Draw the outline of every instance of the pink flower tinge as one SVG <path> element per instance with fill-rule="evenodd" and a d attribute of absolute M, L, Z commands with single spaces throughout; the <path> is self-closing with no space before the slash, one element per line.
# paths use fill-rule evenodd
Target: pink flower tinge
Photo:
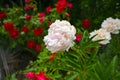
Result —
<path fill-rule="evenodd" d="M 67 13 L 64 15 L 68 18 L 71 16 L 69 15 L 71 14 Z"/>
<path fill-rule="evenodd" d="M 52 9 L 51 5 L 50 7 L 49 5 L 46 9 L 46 12 L 49 13 Z"/>
<path fill-rule="evenodd" d="M 81 38 L 82 38 L 82 34 L 77 34 L 76 37 L 75 42 L 80 42 Z"/>
<path fill-rule="evenodd" d="M 64 51 L 64 50 L 68 51 L 70 47 L 72 47 L 74 44 L 75 35 L 76 31 L 75 27 L 68 22 L 69 21 L 64 20 L 60 21 L 61 20 L 56 20 L 55 22 L 51 24 L 48 30 L 48 35 L 45 36 L 43 41 L 45 42 L 46 47 L 50 52 L 51 50 L 51 54 L 52 53 L 60 51 Z"/>
<path fill-rule="evenodd" d="M 45 72 L 38 72 L 40 73 L 35 75 L 35 80 L 51 80 L 51 79 L 45 76 Z"/>
<path fill-rule="evenodd" d="M 42 18 L 39 18 L 40 23 L 43 23 L 44 21 L 44 17 L 40 17 Z"/>
<path fill-rule="evenodd" d="M 29 72 L 25 74 L 26 78 L 30 79 L 34 79 L 35 77 L 35 73 L 33 72 Z"/>

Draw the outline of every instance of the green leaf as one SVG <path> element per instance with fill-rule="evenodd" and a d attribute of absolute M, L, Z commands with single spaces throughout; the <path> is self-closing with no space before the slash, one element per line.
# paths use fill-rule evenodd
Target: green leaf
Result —
<path fill-rule="evenodd" d="M 75 80 L 75 79 L 78 75 L 78 73 L 73 73 L 71 74 L 66 76 L 65 79 L 66 80 Z"/>

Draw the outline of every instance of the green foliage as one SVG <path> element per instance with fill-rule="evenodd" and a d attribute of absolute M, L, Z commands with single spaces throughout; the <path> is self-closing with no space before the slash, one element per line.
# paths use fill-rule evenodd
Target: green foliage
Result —
<path fill-rule="evenodd" d="M 112 60 L 108 63 L 104 64 L 105 62 L 104 63 L 100 61 L 97 61 L 97 63 L 93 70 L 93 72 L 90 72 L 89 76 L 91 77 L 90 80 L 119 80 L 120 76 L 120 72 L 118 70 L 118 56 L 114 56 Z"/>

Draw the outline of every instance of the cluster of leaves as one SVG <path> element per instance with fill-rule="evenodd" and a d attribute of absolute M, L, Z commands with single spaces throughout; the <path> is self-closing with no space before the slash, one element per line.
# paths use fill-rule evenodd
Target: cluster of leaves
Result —
<path fill-rule="evenodd" d="M 91 42 L 91 39 L 89 39 L 89 33 L 86 31 L 84 31 L 83 36 L 80 42 L 77 42 L 74 47 L 73 47 L 68 51 L 70 52 L 60 52 L 53 54 L 53 53 L 51 54 L 45 47 L 43 51 L 39 53 L 38 58 L 37 60 L 31 63 L 32 64 L 28 66 L 24 72 L 25 74 L 30 71 L 37 73 L 40 71 L 42 71 L 46 72 L 46 75 L 53 80 L 105 80 L 119 80 L 120 75 L 119 72 L 118 61 L 118 57 L 117 55 L 112 57 L 110 53 L 105 53 L 103 54 L 99 52 L 99 49 L 102 48 L 98 43 L 98 41 L 94 42 Z M 51 57 L 52 55 L 53 59 L 51 59 Z M 108 59 L 110 58 L 110 55 L 112 59 Z"/>

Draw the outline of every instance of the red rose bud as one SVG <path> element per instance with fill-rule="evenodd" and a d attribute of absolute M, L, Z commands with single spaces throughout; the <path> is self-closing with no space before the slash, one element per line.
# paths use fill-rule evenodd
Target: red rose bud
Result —
<path fill-rule="evenodd" d="M 66 17 L 69 18 L 70 16 L 70 14 L 68 13 L 66 13 Z"/>
<path fill-rule="evenodd" d="M 34 40 L 29 40 L 27 43 L 27 47 L 31 49 L 33 49 L 35 46 L 35 44 Z"/>
<path fill-rule="evenodd" d="M 7 14 L 4 12 L 0 12 L 0 18 L 2 19 L 6 18 Z"/>
<path fill-rule="evenodd" d="M 52 61 L 54 60 L 54 57 L 50 57 L 49 60 Z"/>
<path fill-rule="evenodd" d="M 16 29 L 13 29 L 13 30 L 9 32 L 9 36 L 12 38 L 14 38 L 14 39 L 18 37 L 19 33 L 20 32 Z"/>
<path fill-rule="evenodd" d="M 51 80 L 51 79 L 45 76 L 45 72 L 38 72 L 40 73 L 35 75 L 35 80 Z"/>
<path fill-rule="evenodd" d="M 81 38 L 82 38 L 82 34 L 77 34 L 76 37 L 75 42 L 80 42 Z"/>
<path fill-rule="evenodd" d="M 33 72 L 27 72 L 29 73 L 25 74 L 26 78 L 31 79 L 35 78 L 35 73 Z"/>
<path fill-rule="evenodd" d="M 50 13 L 49 12 L 51 11 L 52 7 L 50 6 L 49 5 L 46 9 L 46 12 Z"/>
<path fill-rule="evenodd" d="M 40 51 L 41 49 L 41 45 L 36 45 L 36 51 Z"/>
<path fill-rule="evenodd" d="M 26 11 L 30 10 L 34 8 L 32 5 L 27 5 L 29 6 L 25 6 L 24 9 Z"/>
<path fill-rule="evenodd" d="M 23 25 L 22 30 L 25 34 L 26 33 L 28 32 L 28 27 L 24 26 Z"/>
<path fill-rule="evenodd" d="M 29 4 L 31 1 L 32 0 L 24 0 L 25 3 Z"/>
<path fill-rule="evenodd" d="M 73 7 L 72 3 L 68 3 L 68 7 L 71 9 Z"/>
<path fill-rule="evenodd" d="M 63 9 L 68 6 L 68 2 L 65 0 L 58 0 L 57 5 L 56 3 L 56 8 L 57 12 L 61 13 L 65 10 Z"/>
<path fill-rule="evenodd" d="M 39 17 L 42 18 L 40 17 L 45 17 L 47 15 L 43 12 L 42 12 L 38 14 Z"/>
<path fill-rule="evenodd" d="M 28 21 L 32 18 L 31 17 L 30 15 L 26 15 L 25 17 L 26 21 Z"/>
<path fill-rule="evenodd" d="M 49 26 L 53 23 L 49 21 L 48 23 L 48 27 Z"/>
<path fill-rule="evenodd" d="M 4 24 L 4 28 L 5 30 L 10 32 L 11 31 L 14 29 L 14 25 L 13 22 L 7 22 L 5 23 Z"/>
<path fill-rule="evenodd" d="M 35 36 L 39 36 L 43 33 L 43 29 L 41 27 L 37 27 L 39 28 L 34 29 L 34 34 Z"/>
<path fill-rule="evenodd" d="M 39 19 L 40 23 L 43 23 L 44 21 L 44 17 L 42 17 Z"/>
<path fill-rule="evenodd" d="M 90 26 L 90 20 L 86 19 L 82 21 L 82 24 L 83 28 L 89 28 Z"/>

